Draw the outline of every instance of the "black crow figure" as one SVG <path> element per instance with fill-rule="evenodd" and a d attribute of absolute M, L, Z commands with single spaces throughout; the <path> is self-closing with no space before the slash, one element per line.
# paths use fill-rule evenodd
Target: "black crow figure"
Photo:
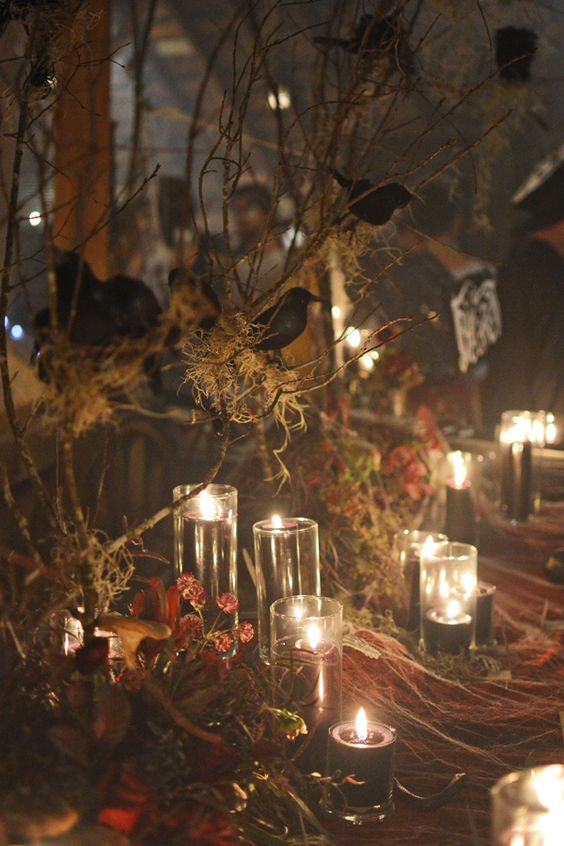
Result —
<path fill-rule="evenodd" d="M 162 310 L 154 294 L 144 282 L 120 274 L 102 282 L 95 276 L 87 262 L 81 262 L 79 255 L 73 252 L 59 252 L 57 256 L 55 268 L 57 284 L 57 321 L 60 328 L 67 331 L 71 343 L 103 350 L 126 338 L 142 338 L 157 327 Z M 34 321 L 35 343 L 32 358 L 38 361 L 38 374 L 42 380 L 49 381 L 49 362 L 41 355 L 42 347 L 51 342 L 51 318 L 50 309 L 46 307 L 37 314 Z M 144 363 L 144 369 L 149 376 L 154 390 L 158 389 L 159 377 L 153 356 L 149 356 Z"/>
<path fill-rule="evenodd" d="M 413 57 L 409 48 L 406 33 L 399 23 L 397 15 L 391 14 L 376 20 L 374 14 L 364 14 L 357 21 L 352 35 L 349 39 L 327 36 L 314 37 L 314 43 L 330 47 L 337 47 L 354 54 L 358 54 L 361 50 L 370 57 L 385 54 L 390 54 L 400 70 L 407 76 L 412 75 L 414 68 Z"/>
<path fill-rule="evenodd" d="M 336 181 L 347 191 L 350 201 L 349 210 L 353 215 L 370 224 L 379 226 L 388 222 L 396 210 L 405 207 L 412 198 L 412 194 L 400 183 L 393 182 L 377 187 L 367 180 L 363 179 L 357 180 L 350 180 L 337 171 L 332 172 Z"/>
<path fill-rule="evenodd" d="M 263 328 L 262 336 L 254 348 L 261 350 L 279 350 L 289 345 L 302 334 L 307 325 L 308 307 L 311 302 L 320 302 L 324 300 L 302 287 L 295 287 L 287 291 L 275 305 L 261 313 L 252 323 L 258 327 Z"/>
<path fill-rule="evenodd" d="M 521 28 L 508 26 L 495 30 L 496 63 L 499 69 L 499 74 L 502 79 L 512 82 L 530 82 L 532 62 L 537 49 L 537 34 L 529 28 Z"/>
<path fill-rule="evenodd" d="M 221 312 L 221 305 L 218 297 L 212 286 L 205 279 L 196 276 L 182 268 L 175 268 L 169 273 L 168 281 L 172 296 L 177 293 L 181 298 L 186 297 L 196 312 L 201 312 L 201 317 L 196 328 L 207 330 L 212 328 Z"/>

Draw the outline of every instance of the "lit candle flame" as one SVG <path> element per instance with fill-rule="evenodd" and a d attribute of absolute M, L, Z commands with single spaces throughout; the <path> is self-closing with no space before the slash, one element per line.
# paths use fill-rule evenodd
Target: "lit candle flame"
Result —
<path fill-rule="evenodd" d="M 366 715 L 365 711 L 363 707 L 361 707 L 358 712 L 356 718 L 355 729 L 358 740 L 362 742 L 366 741 L 368 737 L 368 724 Z"/>
<path fill-rule="evenodd" d="M 427 556 L 431 556 L 433 553 L 435 548 L 435 544 L 432 535 L 428 535 L 422 547 L 421 548 L 421 552 Z"/>
<path fill-rule="evenodd" d="M 307 634 L 307 638 L 309 645 L 314 652 L 317 648 L 321 639 L 321 633 L 319 628 L 316 624 L 312 624 L 308 627 Z"/>
<path fill-rule="evenodd" d="M 219 515 L 218 510 L 218 506 L 212 495 L 208 491 L 204 490 L 199 493 L 199 499 L 200 515 L 203 520 L 213 520 L 217 519 Z"/>
<path fill-rule="evenodd" d="M 450 459 L 453 467 L 454 483 L 455 488 L 463 488 L 466 481 L 466 467 L 463 455 L 461 451 L 456 451 L 451 453 Z"/>
<path fill-rule="evenodd" d="M 453 599 L 448 602 L 446 609 L 446 615 L 449 620 L 453 620 L 460 614 L 461 608 L 460 602 Z"/>
<path fill-rule="evenodd" d="M 271 523 L 273 528 L 278 529 L 282 529 L 283 527 L 283 523 L 281 518 L 278 514 L 274 514 L 271 519 Z"/>

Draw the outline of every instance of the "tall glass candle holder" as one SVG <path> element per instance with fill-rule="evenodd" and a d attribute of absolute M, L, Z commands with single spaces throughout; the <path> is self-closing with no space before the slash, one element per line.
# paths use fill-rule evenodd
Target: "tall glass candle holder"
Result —
<path fill-rule="evenodd" d="M 538 505 L 539 494 L 533 458 L 533 447 L 541 447 L 545 446 L 546 429 L 545 412 L 509 410 L 502 413 L 499 435 L 500 509 L 503 515 L 513 522 L 526 522 Z"/>
<path fill-rule="evenodd" d="M 225 594 L 237 595 L 237 490 L 230 485 L 212 484 L 207 486 L 198 494 L 179 503 L 174 510 L 174 565 L 176 578 L 184 572 L 192 572 L 200 582 L 205 592 L 205 604 L 202 612 L 206 630 L 213 629 L 234 630 L 238 623 L 237 610 L 231 613 L 219 612 L 217 599 Z M 173 503 L 190 493 L 202 485 L 181 485 L 173 489 Z M 236 637 L 232 648 L 221 654 L 227 658 L 236 651 Z"/>
<path fill-rule="evenodd" d="M 270 662 L 270 607 L 275 600 L 288 596 L 301 594 L 321 595 L 318 526 L 315 521 L 305 518 L 284 518 L 274 515 L 271 519 L 255 523 L 253 527 L 257 597 L 259 655 L 264 662 Z"/>
<path fill-rule="evenodd" d="M 271 607 L 271 662 L 273 666 L 274 676 L 283 692 L 291 697 L 296 704 L 308 730 L 300 748 L 299 763 L 303 770 L 322 772 L 325 765 L 328 731 L 331 725 L 339 721 L 341 716 L 342 688 L 342 605 L 338 600 L 314 595 L 297 595 L 276 600 Z"/>
<path fill-rule="evenodd" d="M 446 476 L 445 480 L 446 500 L 445 534 L 453 541 L 477 545 L 478 537 L 478 500 L 480 485 L 480 474 L 481 456 L 475 456 L 471 453 L 457 450 L 448 453 L 446 457 Z"/>
<path fill-rule="evenodd" d="M 420 555 L 423 545 L 443 542 L 449 540 L 445 534 L 405 529 L 395 534 L 393 541 L 392 555 L 393 555 L 395 576 L 394 585 L 393 614 L 396 624 L 409 631 L 418 631 L 420 623 Z"/>
<path fill-rule="evenodd" d="M 420 563 L 421 632 L 423 648 L 432 654 L 441 652 L 455 654 L 475 645 L 476 594 L 477 584 L 477 548 L 468 544 L 444 542 L 432 546 L 422 547 Z"/>
<path fill-rule="evenodd" d="M 510 773 L 499 780 L 491 790 L 492 806 L 492 830 L 494 846 L 561 846 L 564 839 L 564 765 L 555 764 Z"/>

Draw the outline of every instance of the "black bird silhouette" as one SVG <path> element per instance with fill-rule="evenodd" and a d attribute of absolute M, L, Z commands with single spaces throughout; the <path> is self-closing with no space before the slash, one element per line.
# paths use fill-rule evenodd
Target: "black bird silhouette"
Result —
<path fill-rule="evenodd" d="M 398 32 L 397 19 L 395 15 L 389 15 L 375 21 L 373 14 L 365 14 L 360 17 L 355 26 L 352 36 L 348 39 L 333 37 L 318 36 L 313 39 L 314 43 L 330 46 L 335 46 L 357 54 L 363 45 L 365 50 L 387 50 L 397 38 Z"/>
<path fill-rule="evenodd" d="M 529 28 L 521 28 L 508 26 L 495 30 L 496 63 L 499 69 L 499 74 L 502 79 L 513 82 L 528 82 L 531 77 L 531 66 L 537 47 L 537 34 Z"/>
<path fill-rule="evenodd" d="M 307 312 L 309 304 L 316 301 L 323 302 L 322 298 L 318 297 L 303 287 L 295 287 L 287 291 L 275 305 L 261 313 L 252 323 L 263 330 L 261 338 L 254 349 L 265 350 L 279 350 L 289 345 L 305 330 L 307 323 Z"/>
<path fill-rule="evenodd" d="M 125 338 L 142 338 L 157 327 L 162 310 L 154 294 L 144 282 L 119 274 L 102 283 L 96 276 L 86 261 L 81 264 L 79 255 L 73 252 L 58 252 L 55 269 L 57 284 L 57 315 L 59 328 L 69 329 L 69 340 L 74 344 L 96 348 L 101 351 Z M 49 381 L 49 355 L 42 355 L 42 348 L 51 342 L 51 317 L 49 307 L 37 313 L 34 320 L 35 342 L 32 357 L 38 364 L 38 375 L 44 381 Z M 144 370 L 150 378 L 154 390 L 159 390 L 159 374 L 154 356 L 148 356 L 144 363 Z M 69 328 L 74 300 L 77 306 Z"/>
<path fill-rule="evenodd" d="M 190 301 L 190 305 L 201 315 L 197 328 L 208 330 L 212 328 L 221 312 L 221 305 L 218 297 L 210 283 L 182 268 L 175 268 L 169 273 L 168 282 L 172 294 L 178 293 L 181 297 L 185 297 Z"/>
<path fill-rule="evenodd" d="M 331 47 L 338 47 L 357 55 L 362 50 L 370 57 L 388 54 L 400 70 L 409 78 L 414 72 L 414 61 L 412 53 L 409 47 L 406 32 L 400 25 L 397 15 L 391 14 L 376 20 L 374 14 L 364 14 L 358 19 L 351 37 L 347 39 L 337 37 L 325 36 L 314 37 L 314 43 Z"/>
<path fill-rule="evenodd" d="M 339 184 L 346 189 L 350 200 L 349 211 L 357 217 L 366 222 L 373 225 L 382 225 L 388 222 L 396 210 L 405 207 L 412 198 L 412 194 L 400 183 L 392 182 L 376 188 L 372 183 L 365 179 L 351 180 L 335 170 L 333 176 Z"/>

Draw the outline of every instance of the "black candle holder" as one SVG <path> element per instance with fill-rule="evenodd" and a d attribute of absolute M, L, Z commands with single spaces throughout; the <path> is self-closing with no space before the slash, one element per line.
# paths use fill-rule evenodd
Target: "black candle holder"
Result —
<path fill-rule="evenodd" d="M 496 590 L 496 586 L 487 582 L 479 581 L 477 586 L 476 607 L 476 629 L 475 636 L 477 645 L 482 646 L 491 643 L 493 634 L 493 612 Z"/>
<path fill-rule="evenodd" d="M 393 811 L 394 759 L 397 736 L 395 729 L 383 724 L 368 722 L 366 738 L 359 741 L 353 722 L 341 722 L 330 727 L 328 738 L 326 773 L 331 774 L 338 772 L 344 775 L 352 775 L 353 779 L 340 784 L 338 790 L 334 789 L 328 793 L 324 807 L 326 812 L 354 825 L 384 821 Z"/>

